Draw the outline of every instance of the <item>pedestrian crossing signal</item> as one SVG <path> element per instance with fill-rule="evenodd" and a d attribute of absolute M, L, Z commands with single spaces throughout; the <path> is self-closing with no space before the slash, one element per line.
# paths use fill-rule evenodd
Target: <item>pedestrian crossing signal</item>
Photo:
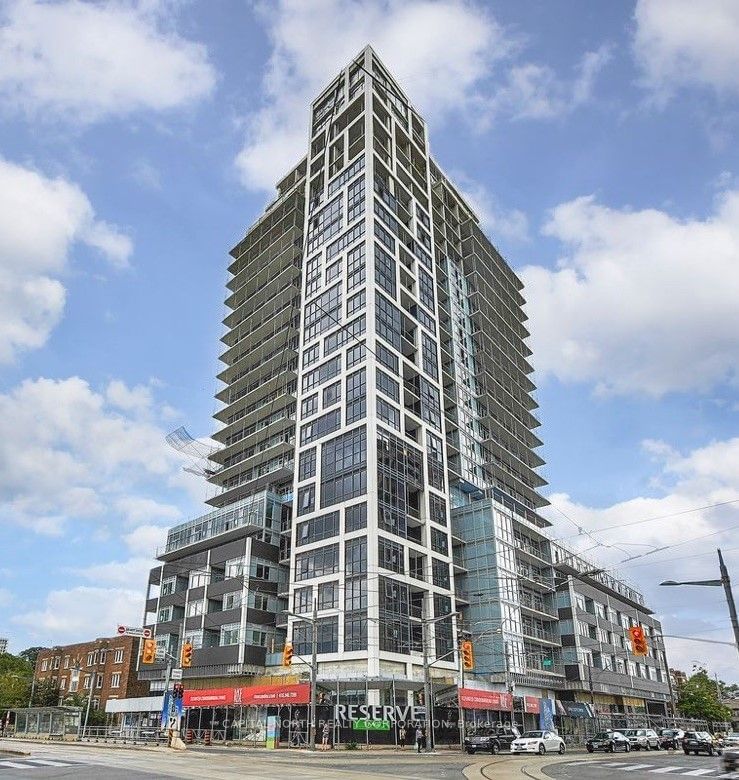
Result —
<path fill-rule="evenodd" d="M 286 643 L 283 649 L 282 660 L 282 665 L 286 667 L 291 666 L 294 652 L 293 647 L 291 643 Z"/>
<path fill-rule="evenodd" d="M 468 640 L 461 641 L 460 647 L 462 658 L 463 670 L 472 670 L 474 667 L 474 650 L 472 641 Z"/>
<path fill-rule="evenodd" d="M 649 649 L 644 631 L 644 629 L 640 626 L 634 626 L 629 629 L 629 636 L 631 643 L 633 656 L 647 656 L 649 653 Z"/>
<path fill-rule="evenodd" d="M 152 639 L 145 639 L 143 643 L 143 648 L 141 660 L 143 664 L 153 664 L 156 659 L 156 640 Z"/>

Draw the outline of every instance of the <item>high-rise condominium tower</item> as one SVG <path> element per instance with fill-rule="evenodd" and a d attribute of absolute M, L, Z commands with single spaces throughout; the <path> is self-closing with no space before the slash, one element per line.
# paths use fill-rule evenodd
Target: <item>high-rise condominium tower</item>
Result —
<path fill-rule="evenodd" d="M 219 402 L 217 441 L 223 446 L 211 456 L 212 513 L 171 530 L 161 569 L 152 573 L 149 612 L 158 612 L 157 636 L 174 651 L 188 637 L 197 646 L 191 676 L 253 675 L 278 661 L 285 638 L 294 642 L 293 672 L 313 651 L 313 615 L 317 616 L 318 680 L 333 681 L 347 700 L 389 705 L 420 689 L 424 654 L 434 676 L 455 687 L 459 630 L 472 634 L 477 662 L 466 683 L 514 694 L 523 708 L 566 688 L 552 547 L 543 529 L 539 445 L 521 282 L 484 234 L 472 209 L 430 156 L 426 124 L 369 46 L 327 86 L 312 104 L 305 158 L 277 184 L 278 196 L 231 253 Z M 499 709 L 510 711 L 514 697 L 499 699 Z M 566 662 L 578 663 L 578 650 Z"/>

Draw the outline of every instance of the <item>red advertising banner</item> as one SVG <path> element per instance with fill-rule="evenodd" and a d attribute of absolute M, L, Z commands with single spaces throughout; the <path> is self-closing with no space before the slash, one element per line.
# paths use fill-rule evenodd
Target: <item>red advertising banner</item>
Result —
<path fill-rule="evenodd" d="M 532 714 L 539 714 L 541 710 L 541 703 L 540 698 L 528 696 L 524 696 L 524 712 Z"/>
<path fill-rule="evenodd" d="M 261 686 L 251 686 L 236 690 L 241 692 L 241 705 L 275 705 L 308 704 L 310 700 L 310 683 L 301 683 L 300 684 Z"/>
<path fill-rule="evenodd" d="M 513 707 L 513 696 L 509 693 L 465 688 L 461 688 L 459 692 L 460 706 L 464 709 L 485 709 L 499 711 L 512 711 Z"/>
<path fill-rule="evenodd" d="M 196 690 L 184 690 L 183 705 L 187 707 L 217 707 L 239 705 L 275 705 L 306 704 L 310 703 L 310 683 L 301 683 L 300 684 L 248 686 L 244 687 Z"/>
<path fill-rule="evenodd" d="M 183 705 L 186 707 L 215 707 L 233 705 L 235 689 L 231 688 L 220 688 L 222 689 L 185 690 L 183 696 Z"/>

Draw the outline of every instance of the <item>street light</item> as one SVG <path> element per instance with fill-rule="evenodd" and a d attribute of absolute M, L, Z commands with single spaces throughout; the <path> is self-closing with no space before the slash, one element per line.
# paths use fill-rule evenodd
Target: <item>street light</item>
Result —
<path fill-rule="evenodd" d="M 734 635 L 734 645 L 739 653 L 739 622 L 731 586 L 730 578 L 720 549 L 717 550 L 718 555 L 721 579 L 690 581 L 680 581 L 668 580 L 660 583 L 661 586 L 673 586 L 688 585 L 718 587 L 723 587 L 728 607 Z"/>

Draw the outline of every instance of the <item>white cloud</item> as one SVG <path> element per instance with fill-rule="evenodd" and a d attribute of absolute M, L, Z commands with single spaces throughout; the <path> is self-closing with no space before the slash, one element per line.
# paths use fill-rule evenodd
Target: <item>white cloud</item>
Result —
<path fill-rule="evenodd" d="M 560 79 L 551 67 L 534 63 L 527 63 L 512 67 L 508 72 L 506 82 L 493 94 L 489 105 L 492 116 L 505 113 L 516 119 L 547 119 L 559 117 L 567 114 L 588 101 L 591 97 L 595 79 L 611 57 L 609 48 L 604 46 L 595 51 L 586 52 L 578 66 L 576 75 L 572 81 Z"/>
<path fill-rule="evenodd" d="M 132 553 L 143 556 L 146 555 L 153 556 L 158 548 L 163 547 L 166 541 L 167 533 L 167 529 L 156 525 L 144 524 L 135 528 L 129 533 L 124 535 L 123 539 Z"/>
<path fill-rule="evenodd" d="M 152 405 L 152 393 L 150 387 L 139 385 L 131 388 L 127 387 L 125 383 L 120 380 L 112 380 L 106 389 L 105 395 L 108 403 L 124 411 L 142 413 L 150 409 Z"/>
<path fill-rule="evenodd" d="M 638 0 L 635 11 L 634 55 L 643 73 L 643 80 L 658 102 L 664 102 L 680 87 L 691 85 L 707 86 L 724 95 L 739 93 L 739 4 L 732 0 Z"/>
<path fill-rule="evenodd" d="M 525 213 L 517 209 L 508 210 L 502 207 L 485 186 L 460 171 L 455 171 L 451 175 L 454 184 L 478 217 L 482 228 L 495 244 L 499 237 L 515 242 L 523 242 L 529 239 L 529 230 L 528 219 Z"/>
<path fill-rule="evenodd" d="M 0 158 L 0 363 L 11 361 L 19 351 L 41 347 L 62 317 L 66 294 L 64 286 L 59 279 L 66 271 L 72 246 L 83 243 L 97 250 L 114 267 L 125 267 L 132 250 L 131 240 L 112 226 L 96 218 L 92 204 L 78 186 L 61 178 L 48 178 L 37 172 Z"/>
<path fill-rule="evenodd" d="M 457 122 L 486 123 L 493 114 L 505 112 L 520 117 L 550 117 L 584 100 L 605 53 L 586 55 L 573 86 L 558 81 L 551 70 L 542 66 L 517 65 L 511 68 L 507 85 L 502 88 L 490 82 L 494 77 L 505 85 L 506 77 L 499 74 L 521 50 L 522 41 L 496 21 L 485 4 L 466 0 L 323 0 L 311 4 L 296 0 L 282 0 L 262 6 L 262 17 L 273 47 L 263 82 L 266 103 L 249 118 L 246 143 L 235 161 L 245 186 L 270 192 L 277 180 L 304 156 L 307 144 L 307 107 L 333 76 L 370 42 L 424 117 L 436 125 L 452 115 Z M 526 68 L 538 69 L 535 76 Z M 535 97 L 540 107 L 532 105 Z"/>
<path fill-rule="evenodd" d="M 636 581 L 636 589 L 645 594 L 646 603 L 663 621 L 663 629 L 666 634 L 728 641 L 732 639 L 723 592 L 717 588 L 659 587 L 658 583 L 667 579 L 712 579 L 718 576 L 717 547 L 724 546 L 728 566 L 732 571 L 739 563 L 739 550 L 733 549 L 739 522 L 739 502 L 697 511 L 690 510 L 739 499 L 739 438 L 710 443 L 684 454 L 663 442 L 647 441 L 643 446 L 655 461 L 654 497 L 638 497 L 601 508 L 583 506 L 562 493 L 550 496 L 553 505 L 546 514 L 554 524 L 553 535 L 582 550 L 594 546 L 588 536 L 577 536 L 577 531 L 557 510 L 561 510 L 579 526 L 586 528 L 603 542 L 623 548 L 624 552 L 604 546 L 586 554 L 598 564 L 610 565 L 664 546 L 679 545 L 616 566 L 614 573 Z M 718 646 L 671 639 L 666 643 L 671 666 L 689 670 L 693 659 L 706 659 L 719 675 L 733 679 L 736 669 L 734 659 Z"/>
<path fill-rule="evenodd" d="M 714 213 L 706 218 L 679 219 L 659 209 L 619 210 L 599 204 L 592 195 L 561 204 L 553 210 L 543 232 L 561 241 L 565 253 L 556 270 L 531 265 L 522 270 L 531 328 L 535 366 L 540 375 L 553 375 L 565 382 L 592 382 L 603 393 L 643 393 L 657 397 L 671 391 L 705 390 L 718 383 L 737 379 L 739 364 L 739 202 L 739 191 L 733 190 L 718 197 Z"/>
<path fill-rule="evenodd" d="M 61 644 L 87 640 L 101 636 L 113 636 L 118 624 L 141 625 L 144 605 L 143 590 L 132 590 L 125 588 L 109 588 L 82 586 L 69 589 L 55 590 L 48 593 L 45 605 L 40 609 L 30 609 L 14 616 L 11 621 L 27 628 L 28 636 L 43 644 Z"/>
<path fill-rule="evenodd" d="M 157 501 L 147 497 L 126 495 L 116 500 L 115 507 L 130 525 L 147 521 L 154 521 L 163 520 L 168 521 L 175 520 L 180 517 L 180 512 L 175 506 Z"/>
<path fill-rule="evenodd" d="M 154 566 L 155 562 L 151 557 L 136 557 L 123 561 L 115 561 L 91 565 L 87 567 L 69 570 L 75 574 L 88 580 L 98 585 L 121 586 L 140 585 L 142 592 L 144 592 L 150 569 Z"/>
<path fill-rule="evenodd" d="M 176 480 L 180 459 L 164 442 L 165 431 L 152 420 L 127 417 L 79 377 L 63 380 L 27 380 L 6 394 L 0 394 L 0 505 L 10 519 L 44 533 L 60 533 L 68 518 L 122 517 L 130 522 L 173 518 L 178 514 L 176 509 L 146 495 L 161 491 L 168 480 Z M 156 407 L 149 409 L 151 418 L 156 418 Z"/>
<path fill-rule="evenodd" d="M 8 589 L 4 588 L 0 588 L 0 608 L 7 607 L 11 605 L 14 600 L 14 596 Z"/>
<path fill-rule="evenodd" d="M 21 111 L 34 118 L 60 117 L 77 122 L 88 122 L 110 117 L 121 117 L 136 111 L 161 111 L 188 104 L 210 94 L 217 78 L 204 46 L 182 38 L 171 29 L 172 4 L 161 0 L 147 3 L 125 0 L 90 3 L 73 0 L 51 3 L 34 0 L 9 0 L 0 11 L 0 96 L 6 110 Z"/>

